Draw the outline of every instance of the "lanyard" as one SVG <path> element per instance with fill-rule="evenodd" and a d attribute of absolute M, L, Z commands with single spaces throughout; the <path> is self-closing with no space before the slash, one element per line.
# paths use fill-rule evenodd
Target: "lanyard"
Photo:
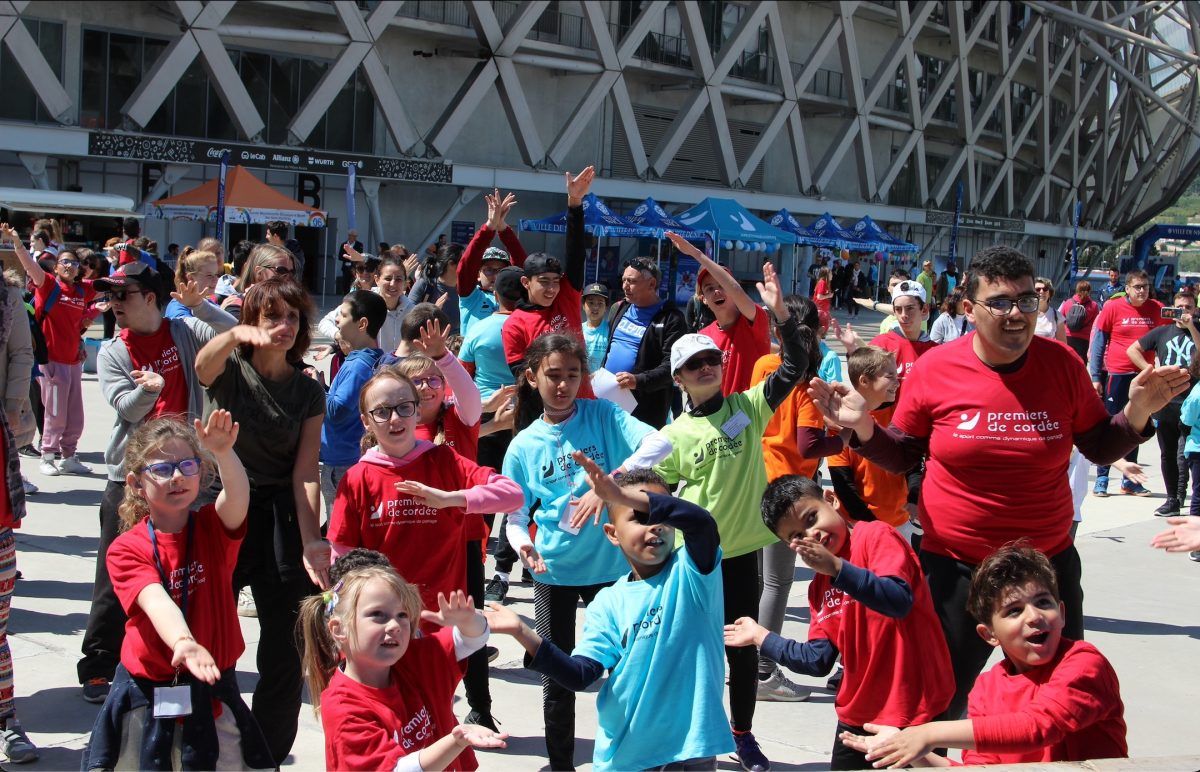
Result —
<path fill-rule="evenodd" d="M 180 605 L 181 611 L 186 623 L 187 617 L 187 608 L 190 585 L 190 574 L 192 539 L 194 531 L 194 514 L 189 512 L 187 531 L 187 539 L 185 549 L 185 558 L 183 572 L 183 585 Z M 171 596 L 171 587 L 169 578 L 164 568 L 159 555 L 155 528 L 151 519 L 147 516 L 147 525 L 156 567 L 163 586 Z"/>

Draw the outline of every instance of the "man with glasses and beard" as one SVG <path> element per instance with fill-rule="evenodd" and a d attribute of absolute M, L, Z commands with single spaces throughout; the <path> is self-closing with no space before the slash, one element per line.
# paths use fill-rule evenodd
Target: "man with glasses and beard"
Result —
<path fill-rule="evenodd" d="M 1112 297 L 1103 307 L 1093 327 L 1093 336 L 1088 365 L 1093 387 L 1102 398 L 1110 415 L 1120 412 L 1128 402 L 1130 386 L 1139 370 L 1128 354 L 1129 347 L 1154 328 L 1171 322 L 1160 315 L 1164 304 L 1151 298 L 1151 279 L 1145 271 L 1135 270 L 1127 273 L 1124 297 Z M 1108 497 L 1109 465 L 1097 465 L 1093 496 Z M 1123 478 L 1121 488 L 1123 493 L 1136 496 L 1149 496 L 1151 492 L 1140 483 Z M 1124 459 L 1134 463 L 1138 460 L 1136 445 Z M 1108 372 L 1107 383 L 1102 382 L 1101 370 Z"/>
<path fill-rule="evenodd" d="M 873 420 L 863 397 L 844 384 L 810 381 L 810 394 L 825 417 L 852 432 L 849 446 L 888 471 L 902 473 L 929 455 L 918 510 L 924 533 L 919 555 L 951 654 L 957 689 L 946 718 L 959 719 L 966 706 L 966 695 L 992 652 L 965 609 L 973 570 L 991 551 L 1022 537 L 1051 560 L 1066 609 L 1066 637 L 1080 640 L 1084 632 L 1080 559 L 1071 537 L 1073 507 L 1067 469 L 1073 445 L 1095 463 L 1110 463 L 1154 434 L 1151 415 L 1188 388 L 1188 372 L 1178 367 L 1150 367 L 1131 379 L 1125 407 L 1109 415 L 1076 355 L 1063 345 L 1034 335 L 1038 307 L 1032 262 L 1008 246 L 993 246 L 974 256 L 965 288 L 964 311 L 977 330 L 953 343 L 929 351 L 916 363 L 905 382 L 890 427 L 880 427 Z"/>
<path fill-rule="evenodd" d="M 659 298 L 661 274 L 657 265 L 647 257 L 631 260 L 622 273 L 621 282 L 624 298 L 613 305 L 608 316 L 609 329 L 608 348 L 604 366 L 615 375 L 620 388 L 631 390 L 638 404 L 631 415 L 656 428 L 665 427 L 673 396 L 673 385 L 670 367 L 670 353 L 673 343 L 688 331 L 684 317 L 672 301 Z"/>

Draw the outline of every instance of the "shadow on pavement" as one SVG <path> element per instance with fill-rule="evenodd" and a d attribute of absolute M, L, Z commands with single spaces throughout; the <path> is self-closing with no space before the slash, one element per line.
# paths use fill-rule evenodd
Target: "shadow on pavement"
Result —
<path fill-rule="evenodd" d="M 66 734 L 85 736 L 89 735 L 101 706 L 87 703 L 82 700 L 80 686 L 56 687 L 43 689 L 18 699 L 17 704 L 19 717 L 27 731 L 39 733 Z M 79 751 L 74 749 L 75 768 L 79 765 Z M 46 766 L 46 751 L 51 749 L 43 749 L 42 764 Z M 61 765 L 53 768 L 67 769 L 72 767 Z M 15 678 L 20 679 L 19 669 Z"/>
<path fill-rule="evenodd" d="M 1200 639 L 1200 626 L 1181 626 L 1149 621 L 1118 619 L 1085 615 L 1085 630 L 1090 631 L 1124 635 L 1184 635 L 1194 639 Z"/>
<path fill-rule="evenodd" d="M 20 765 L 23 770 L 70 770 L 79 769 L 82 763 L 82 750 L 59 746 L 39 747 L 40 758 L 37 762 Z M 90 731 L 90 724 L 87 731 Z"/>
<path fill-rule="evenodd" d="M 93 581 L 70 582 L 58 580 L 27 578 L 23 578 L 17 583 L 15 593 L 18 597 L 43 599 L 52 598 L 90 602 L 93 594 Z"/>
<path fill-rule="evenodd" d="M 19 608 L 13 608 L 9 625 L 9 632 L 16 635 L 21 635 L 39 633 L 48 633 L 69 636 L 82 633 L 86 628 L 88 617 L 88 612 L 60 614 L 46 613 Z"/>
<path fill-rule="evenodd" d="M 98 508 L 102 497 L 102 491 L 79 489 L 64 491 L 49 491 L 44 488 L 29 498 L 39 504 L 64 505 Z M 40 480 L 32 480 L 36 484 L 40 484 Z"/>
<path fill-rule="evenodd" d="M 94 536 L 64 535 L 60 536 L 32 535 L 17 535 L 18 551 L 18 567 L 20 563 L 19 552 L 49 552 L 72 556 L 94 558 L 98 547 L 98 537 Z M 94 567 L 89 567 L 88 572 L 94 580 Z M 31 579 L 37 578 L 30 574 L 26 574 Z"/>

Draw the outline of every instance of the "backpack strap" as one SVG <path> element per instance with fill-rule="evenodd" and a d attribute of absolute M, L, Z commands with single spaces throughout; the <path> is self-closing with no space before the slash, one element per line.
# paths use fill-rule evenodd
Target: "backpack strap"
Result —
<path fill-rule="evenodd" d="M 61 287 L 56 279 L 54 279 L 54 284 L 50 292 L 39 316 L 37 316 L 37 320 L 40 324 L 47 317 L 50 311 L 56 303 L 61 294 Z"/>

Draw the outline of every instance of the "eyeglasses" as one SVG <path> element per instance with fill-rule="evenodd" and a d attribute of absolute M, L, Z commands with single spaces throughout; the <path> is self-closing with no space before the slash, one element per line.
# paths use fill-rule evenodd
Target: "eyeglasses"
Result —
<path fill-rule="evenodd" d="M 424 387 L 434 390 L 441 388 L 444 382 L 443 378 L 439 376 L 427 376 L 429 377 L 415 378 L 410 379 L 417 388 Z"/>
<path fill-rule="evenodd" d="M 200 474 L 202 467 L 201 459 L 194 457 L 182 459 L 176 462 L 162 462 L 146 465 L 139 471 L 148 473 L 152 478 L 160 482 L 165 482 L 172 479 L 176 470 L 185 477 L 194 477 Z"/>
<path fill-rule="evenodd" d="M 66 267 L 75 268 L 79 267 L 80 261 L 68 259 L 58 260 L 58 265 Z"/>
<path fill-rule="evenodd" d="M 696 355 L 684 362 L 682 368 L 690 372 L 698 371 L 706 366 L 715 368 L 722 365 L 723 361 L 722 353 L 717 352 L 708 352 Z"/>
<path fill-rule="evenodd" d="M 1016 299 L 1006 298 L 994 298 L 985 300 L 973 299 L 973 302 L 986 306 L 994 316 L 1007 316 L 1015 306 L 1020 313 L 1033 313 L 1038 310 L 1040 303 L 1039 298 L 1035 295 L 1023 295 Z"/>
<path fill-rule="evenodd" d="M 1127 286 L 1130 291 L 1145 291 L 1149 290 L 1149 284 L 1132 284 Z"/>
<path fill-rule="evenodd" d="M 294 273 L 293 269 L 282 266 L 271 265 L 263 266 L 273 271 L 277 275 L 289 275 Z"/>
<path fill-rule="evenodd" d="M 492 266 L 494 267 L 485 267 L 481 268 L 481 273 L 489 277 L 493 277 L 498 274 L 500 270 L 502 270 L 503 266 L 498 267 Z"/>
<path fill-rule="evenodd" d="M 401 418 L 405 418 L 413 416 L 417 409 L 417 403 L 414 401 L 405 401 L 394 405 L 382 405 L 367 411 L 372 420 L 376 423 L 381 424 L 387 423 L 391 418 L 393 414 Z"/>
<path fill-rule="evenodd" d="M 145 294 L 145 292 L 141 290 L 114 289 L 116 288 L 110 290 L 109 294 L 111 299 L 119 302 L 123 302 L 131 295 Z"/>

